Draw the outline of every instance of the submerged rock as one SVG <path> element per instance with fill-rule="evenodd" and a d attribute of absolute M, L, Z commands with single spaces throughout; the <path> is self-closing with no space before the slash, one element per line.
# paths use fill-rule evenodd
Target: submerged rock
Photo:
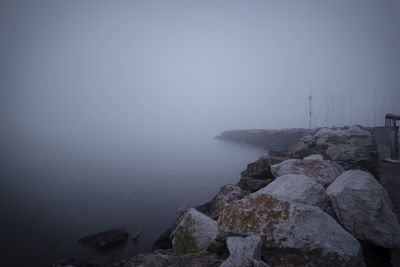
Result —
<path fill-rule="evenodd" d="M 271 166 L 271 170 L 275 177 L 281 176 L 287 174 L 299 174 L 308 176 L 312 178 L 317 182 L 326 187 L 335 180 L 335 178 L 344 172 L 344 168 L 335 162 L 326 160 L 308 160 L 290 159 L 281 163 Z"/>
<path fill-rule="evenodd" d="M 264 261 L 272 266 L 280 264 L 290 264 L 307 263 L 303 266 L 364 266 L 360 245 L 358 241 L 341 227 L 335 220 L 318 208 L 265 194 L 254 193 L 230 205 L 225 207 L 218 220 L 219 235 L 223 236 L 242 235 L 240 236 L 260 235 L 264 242 L 263 253 L 269 257 L 263 257 Z"/>
<path fill-rule="evenodd" d="M 124 243 L 128 237 L 128 233 L 125 230 L 121 229 L 113 229 L 109 230 L 86 236 L 78 240 L 83 245 L 99 249 L 107 248 L 116 245 Z"/>
<path fill-rule="evenodd" d="M 267 194 L 278 197 L 318 207 L 324 210 L 329 206 L 329 199 L 326 194 L 325 189 L 311 178 L 307 176 L 303 175 L 292 174 L 288 174 L 279 177 L 265 187 L 256 192 L 262 194 Z"/>
<path fill-rule="evenodd" d="M 375 179 L 372 175 L 366 172 L 358 170 L 350 170 L 341 175 L 328 187 L 326 192 L 330 199 L 334 211 L 340 224 L 349 232 L 359 239 L 369 241 L 377 245 L 388 248 L 400 247 L 400 226 L 397 217 L 392 210 L 392 205 L 387 192 Z"/>
<path fill-rule="evenodd" d="M 219 267 L 235 267 L 239 266 L 244 267 L 263 266 L 267 267 L 268 265 L 261 261 L 261 257 L 262 239 L 256 235 L 246 237 L 228 237 L 227 241 L 227 245 L 230 255 Z"/>
<path fill-rule="evenodd" d="M 198 252 L 206 250 L 209 243 L 214 240 L 217 235 L 217 221 L 214 220 L 193 208 L 190 208 L 177 222 L 176 227 L 171 235 L 172 240 L 172 244 L 175 252 L 178 255 Z"/>
<path fill-rule="evenodd" d="M 216 254 L 207 252 L 194 253 L 182 255 L 175 255 L 172 249 L 167 250 L 157 250 L 151 253 L 137 255 L 127 260 L 113 265 L 115 267 L 132 267 L 136 266 L 145 267 L 166 267 L 164 266 L 177 267 L 187 266 L 194 267 L 217 267 L 223 262 L 223 258 L 222 258 Z"/>
<path fill-rule="evenodd" d="M 250 192 L 243 190 L 238 186 L 228 184 L 221 187 L 220 191 L 212 200 L 210 206 L 210 208 L 207 215 L 208 215 L 213 218 L 218 217 L 219 214 L 223 209 L 225 205 L 242 198 Z"/>

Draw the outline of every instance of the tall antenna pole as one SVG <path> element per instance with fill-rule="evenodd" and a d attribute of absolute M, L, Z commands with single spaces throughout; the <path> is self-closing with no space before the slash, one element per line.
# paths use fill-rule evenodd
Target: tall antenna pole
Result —
<path fill-rule="evenodd" d="M 308 99 L 309 99 L 309 133 L 311 136 L 311 130 L 312 114 L 312 95 L 310 95 Z"/>

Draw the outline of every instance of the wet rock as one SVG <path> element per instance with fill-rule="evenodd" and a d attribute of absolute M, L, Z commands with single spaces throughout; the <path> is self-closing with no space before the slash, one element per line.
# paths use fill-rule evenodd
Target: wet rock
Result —
<path fill-rule="evenodd" d="M 245 177 L 240 179 L 237 185 L 245 191 L 254 192 L 266 186 L 271 182 L 275 179 L 274 178 L 270 178 L 265 180 L 256 179 L 249 177 Z"/>
<path fill-rule="evenodd" d="M 242 189 L 238 186 L 228 184 L 221 187 L 220 191 L 212 200 L 210 206 L 210 208 L 207 215 L 213 218 L 216 218 L 223 209 L 225 205 L 242 198 L 246 195 L 250 193 L 249 192 Z"/>
<path fill-rule="evenodd" d="M 98 249 L 101 249 L 110 247 L 124 243 L 128 237 L 128 233 L 125 230 L 121 229 L 113 229 L 109 230 L 86 236 L 78 240 L 80 244 L 91 247 Z"/>
<path fill-rule="evenodd" d="M 273 176 L 271 172 L 271 166 L 275 164 L 277 164 L 283 161 L 289 159 L 285 157 L 276 157 L 268 155 L 269 156 L 264 156 L 260 157 L 257 161 L 248 164 L 246 170 L 242 171 L 241 174 L 242 178 L 247 177 L 249 177 L 257 179 L 266 179 L 273 178 Z"/>
<path fill-rule="evenodd" d="M 234 267 L 239 266 L 244 267 L 263 266 L 267 267 L 268 265 L 261 261 L 261 257 L 262 239 L 256 235 L 246 237 L 228 237 L 227 244 L 230 255 L 219 267 Z"/>
<path fill-rule="evenodd" d="M 317 182 L 326 187 L 335 180 L 335 178 L 344 172 L 344 168 L 335 162 L 326 160 L 308 160 L 290 159 L 281 163 L 271 166 L 271 170 L 275 177 L 278 177 L 287 174 L 299 174 L 308 176 L 312 178 Z"/>
<path fill-rule="evenodd" d="M 96 263 L 92 263 L 84 260 L 72 258 L 67 258 L 69 259 L 63 259 L 53 264 L 49 265 L 49 267 L 102 267 L 102 265 Z"/>
<path fill-rule="evenodd" d="M 145 267 L 166 267 L 164 266 L 177 267 L 187 266 L 196 267 L 217 267 L 223 262 L 223 258 L 222 258 L 216 254 L 207 252 L 194 253 L 183 255 L 175 255 L 172 249 L 167 250 L 157 250 L 151 253 L 137 255 L 127 260 L 113 265 L 115 267 L 132 267 L 136 266 Z"/>
<path fill-rule="evenodd" d="M 217 222 L 209 217 L 200 212 L 195 209 L 191 208 L 178 220 L 175 228 L 171 235 L 172 240 L 172 244 L 175 252 L 178 255 L 197 252 L 205 250 L 210 242 L 216 238 L 217 234 Z"/>
<path fill-rule="evenodd" d="M 334 211 L 341 225 L 354 236 L 361 240 L 366 240 L 383 247 L 390 248 L 400 247 L 400 226 L 397 217 L 392 210 L 392 204 L 387 192 L 375 179 L 372 175 L 366 172 L 358 170 L 350 170 L 341 175 L 328 187 L 326 192 L 330 199 Z"/>
<path fill-rule="evenodd" d="M 309 177 L 304 175 L 288 174 L 289 175 L 284 175 L 277 178 L 267 186 L 256 192 L 262 194 L 267 194 L 286 199 L 318 207 L 324 210 L 329 206 L 329 199 L 326 193 L 324 188 L 319 184 Z"/>
<path fill-rule="evenodd" d="M 300 267 L 297 263 L 306 262 L 305 266 L 363 266 L 360 244 L 356 239 L 347 232 L 332 218 L 317 207 L 279 198 L 266 194 L 261 194 L 256 192 L 225 207 L 218 220 L 219 236 L 226 236 L 239 235 L 243 236 L 258 235 L 262 237 L 264 242 L 263 255 L 269 255 L 270 258 L 263 257 L 265 262 L 273 266 L 280 264 L 293 264 Z M 273 254 L 268 253 L 275 250 Z"/>

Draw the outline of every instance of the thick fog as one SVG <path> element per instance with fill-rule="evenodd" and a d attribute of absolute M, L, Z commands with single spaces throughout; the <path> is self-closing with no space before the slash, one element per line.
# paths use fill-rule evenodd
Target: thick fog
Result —
<path fill-rule="evenodd" d="M 322 1 L 318 0 L 288 1 L 28 1 L 2 0 L 0 6 L 0 82 L 1 90 L 0 107 L 3 133 L 54 142 L 87 141 L 87 136 L 105 141 L 116 139 L 126 140 L 136 136 L 157 136 L 161 133 L 177 136 L 200 133 L 212 136 L 225 129 L 308 127 L 308 96 L 312 94 L 312 127 L 350 124 L 383 125 L 385 112 L 400 113 L 400 3 L 394 0 Z"/>

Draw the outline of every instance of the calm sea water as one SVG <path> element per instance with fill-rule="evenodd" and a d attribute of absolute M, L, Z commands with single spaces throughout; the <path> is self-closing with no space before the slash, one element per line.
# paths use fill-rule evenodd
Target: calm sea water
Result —
<path fill-rule="evenodd" d="M 107 263 L 111 263 L 138 253 L 149 251 L 152 244 L 159 235 L 172 224 L 178 215 L 177 208 L 184 206 L 198 205 L 210 200 L 219 190 L 220 186 L 229 183 L 236 183 L 248 163 L 255 160 L 266 152 L 260 148 L 214 140 L 211 134 L 192 136 L 174 136 L 159 138 L 134 138 L 129 142 L 118 140 L 107 140 L 107 142 L 78 142 L 60 145 L 56 142 L 36 142 L 32 140 L 9 142 L 3 140 L 3 149 L 0 154 L 1 166 L 0 194 L 1 210 L 1 265 L 6 266 L 45 266 L 59 259 L 67 257 L 75 257 Z M 76 241 L 82 236 L 111 228 L 124 228 L 131 234 L 142 231 L 139 241 L 135 244 L 129 240 L 125 245 L 107 252 L 100 253 L 80 246 Z"/>

